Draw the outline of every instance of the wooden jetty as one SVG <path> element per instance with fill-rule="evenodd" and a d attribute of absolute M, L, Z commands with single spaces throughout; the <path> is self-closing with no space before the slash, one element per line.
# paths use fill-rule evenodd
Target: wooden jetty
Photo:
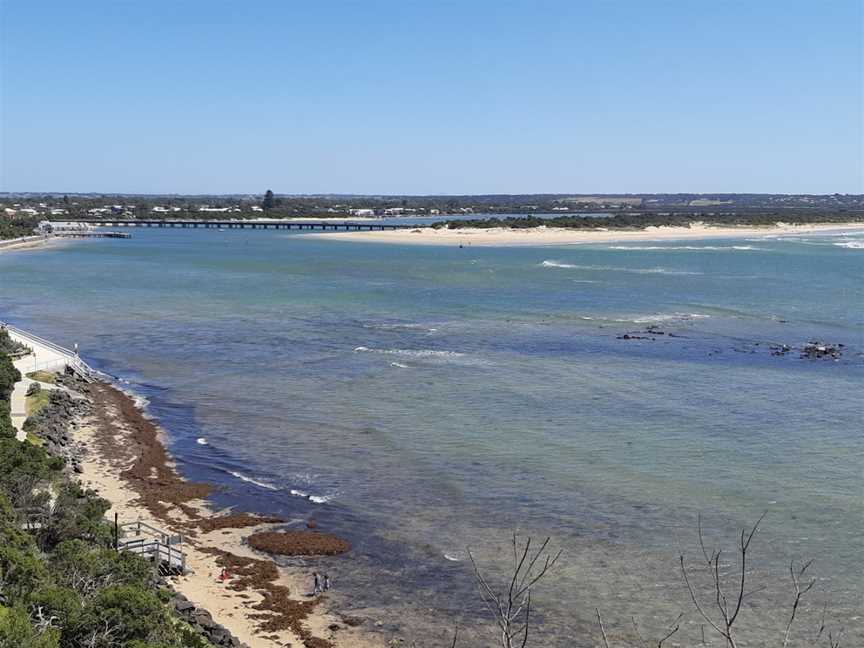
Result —
<path fill-rule="evenodd" d="M 132 234 L 124 232 L 101 232 L 79 231 L 62 231 L 54 233 L 54 236 L 65 238 L 119 238 L 126 239 L 131 238 Z"/>

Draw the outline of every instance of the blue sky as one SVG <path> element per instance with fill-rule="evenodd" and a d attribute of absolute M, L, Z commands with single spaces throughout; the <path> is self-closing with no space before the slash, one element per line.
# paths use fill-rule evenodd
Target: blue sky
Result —
<path fill-rule="evenodd" d="M 862 193 L 862 3 L 858 0 L 830 0 L 825 2 L 685 0 L 434 2 L 308 2 L 153 0 L 147 2 L 2 0 L 0 190 L 213 193 L 251 192 L 395 194 L 661 192 Z"/>

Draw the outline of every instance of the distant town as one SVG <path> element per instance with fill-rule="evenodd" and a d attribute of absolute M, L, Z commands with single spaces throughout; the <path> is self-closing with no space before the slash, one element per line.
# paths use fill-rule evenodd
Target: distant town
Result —
<path fill-rule="evenodd" d="M 230 219 L 307 217 L 318 218 L 360 218 L 481 214 L 500 214 L 509 215 L 602 213 L 659 214 L 673 213 L 712 216 L 719 214 L 811 212 L 864 212 L 864 196 L 856 194 L 804 195 L 763 194 L 556 194 L 522 195 L 426 196 L 294 195 L 269 192 L 263 194 L 190 196 L 172 195 L 16 193 L 0 193 L 0 214 L 8 220 L 27 219 L 65 220 L 84 219 L 189 219 L 224 218 Z"/>

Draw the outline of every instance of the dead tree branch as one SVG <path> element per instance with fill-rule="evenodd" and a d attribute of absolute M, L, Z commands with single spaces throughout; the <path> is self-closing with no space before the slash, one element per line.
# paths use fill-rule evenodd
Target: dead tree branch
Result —
<path fill-rule="evenodd" d="M 548 549 L 550 538 L 546 538 L 536 550 L 532 551 L 532 538 L 528 538 L 522 546 L 514 533 L 511 541 L 513 561 L 512 572 L 505 592 L 497 592 L 482 573 L 470 549 L 468 551 L 483 603 L 494 617 L 500 633 L 499 640 L 502 648 L 525 648 L 528 642 L 531 614 L 531 597 L 533 588 L 548 572 L 555 564 L 561 555 L 561 550 L 552 556 Z"/>

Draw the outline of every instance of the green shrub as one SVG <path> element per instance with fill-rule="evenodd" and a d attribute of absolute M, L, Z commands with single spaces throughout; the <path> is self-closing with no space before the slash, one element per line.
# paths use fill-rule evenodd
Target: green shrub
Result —
<path fill-rule="evenodd" d="M 78 623 L 83 611 L 83 605 L 78 593 L 71 589 L 52 584 L 48 584 L 34 591 L 28 596 L 28 607 L 35 613 L 40 612 L 46 618 L 54 617 L 56 626 L 62 629 L 72 627 Z"/>
<path fill-rule="evenodd" d="M 100 547 L 110 547 L 112 543 L 112 530 L 104 515 L 110 507 L 110 503 L 93 492 L 84 490 L 77 483 L 65 482 L 60 485 L 52 515 L 47 517 L 43 527 L 38 533 L 41 547 L 45 550 L 50 550 L 61 542 L 74 539 L 86 540 Z"/>
<path fill-rule="evenodd" d="M 105 588 L 115 586 L 124 586 L 147 587 L 153 579 L 152 565 L 136 555 L 126 552 L 119 552 L 106 548 L 94 548 L 93 545 L 81 540 L 68 540 L 57 545 L 51 558 L 51 570 L 56 582 L 73 589 L 81 596 L 86 598 Z"/>
<path fill-rule="evenodd" d="M 0 399 L 0 438 L 10 438 L 14 439 L 16 435 L 16 431 L 12 424 L 10 414 L 10 405 L 9 401 Z"/>
<path fill-rule="evenodd" d="M 118 646 L 127 646 L 134 641 L 153 644 L 170 643 L 174 637 L 167 610 L 154 593 L 135 586 L 121 585 L 102 589 L 89 603 L 74 634 L 80 644 L 84 640 L 95 648 L 106 648 Z"/>
<path fill-rule="evenodd" d="M 57 476 L 63 466 L 63 460 L 49 455 L 43 448 L 27 443 L 21 443 L 12 438 L 2 437 L 0 441 L 0 491 L 4 492 L 15 508 L 37 506 L 41 498 L 34 493 L 34 489 Z"/>
<path fill-rule="evenodd" d="M 0 648 L 57 648 L 59 644 L 59 633 L 58 629 L 50 628 L 40 634 L 32 625 L 26 611 L 20 607 L 6 607 L 0 606 Z"/>
<path fill-rule="evenodd" d="M 15 383 L 21 380 L 21 374 L 14 366 L 8 355 L 0 352 L 0 400 L 8 400 Z"/>
<path fill-rule="evenodd" d="M 0 583 L 2 587 L 0 591 L 0 603 L 7 605 L 21 601 L 28 597 L 32 592 L 48 582 L 48 572 L 45 565 L 37 554 L 34 546 L 22 549 L 5 543 L 0 546 Z"/>

